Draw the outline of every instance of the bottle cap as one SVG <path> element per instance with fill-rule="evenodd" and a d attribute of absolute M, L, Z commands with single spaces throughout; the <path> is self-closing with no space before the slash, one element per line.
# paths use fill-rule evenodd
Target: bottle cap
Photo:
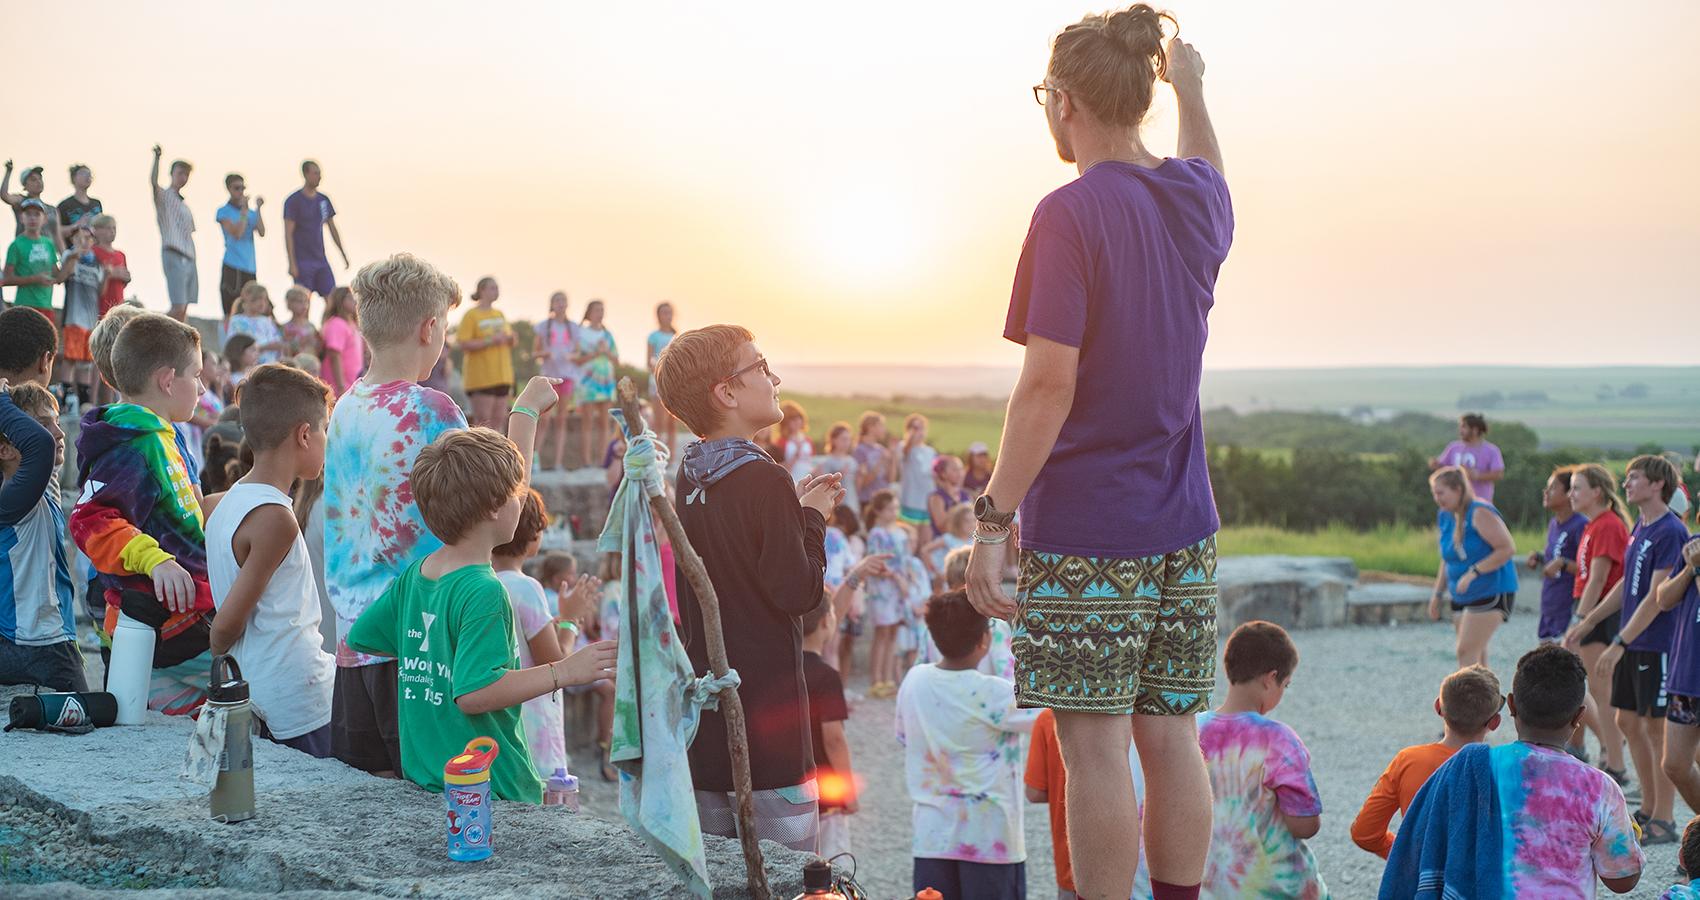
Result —
<path fill-rule="evenodd" d="M 499 752 L 499 745 L 494 739 L 487 736 L 481 736 L 474 739 L 468 743 L 462 752 L 449 760 L 445 767 L 445 782 L 452 784 L 470 784 L 482 782 L 488 778 L 487 772 Z"/>
<path fill-rule="evenodd" d="M 225 703 L 246 702 L 249 698 L 249 686 L 242 676 L 240 668 L 233 656 L 226 654 L 214 657 L 211 670 L 211 684 L 208 697 L 212 702 Z"/>
<path fill-rule="evenodd" d="M 928 887 L 923 889 L 916 894 L 916 900 L 943 900 L 942 894 L 934 888 Z"/>
<path fill-rule="evenodd" d="M 823 859 L 816 857 L 803 865 L 803 877 L 804 889 L 806 893 L 812 893 L 823 892 L 831 890 L 833 873 L 831 865 Z"/>

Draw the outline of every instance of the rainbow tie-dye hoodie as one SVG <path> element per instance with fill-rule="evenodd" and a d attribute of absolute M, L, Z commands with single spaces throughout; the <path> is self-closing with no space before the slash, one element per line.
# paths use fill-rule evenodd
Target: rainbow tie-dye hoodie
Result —
<path fill-rule="evenodd" d="M 174 560 L 191 574 L 196 586 L 195 606 L 188 612 L 171 615 L 159 631 L 164 640 L 174 637 L 214 611 L 207 575 L 203 516 L 170 422 L 146 407 L 125 402 L 91 409 L 83 417 L 77 444 L 82 491 L 68 523 L 74 540 L 98 572 L 107 603 L 104 629 L 109 635 L 116 624 L 122 591 L 138 591 L 153 597 L 152 571 L 166 560 Z"/>

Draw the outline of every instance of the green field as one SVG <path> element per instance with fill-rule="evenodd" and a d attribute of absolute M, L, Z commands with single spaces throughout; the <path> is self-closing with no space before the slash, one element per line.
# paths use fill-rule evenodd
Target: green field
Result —
<path fill-rule="evenodd" d="M 929 419 L 929 442 L 941 452 L 962 455 L 975 440 L 985 442 L 995 456 L 1004 418 L 1004 402 L 981 398 L 919 399 L 913 401 L 836 396 L 822 396 L 786 393 L 782 388 L 781 397 L 801 403 L 809 416 L 809 433 L 819 442 L 835 421 L 845 421 L 855 430 L 861 414 L 870 410 L 885 414 L 891 434 L 900 436 L 904 417 L 918 411 Z M 817 453 L 825 449 L 817 442 Z"/>
<path fill-rule="evenodd" d="M 1431 528 L 1421 529 L 1404 526 L 1383 526 L 1367 531 L 1356 531 L 1336 525 L 1313 532 L 1296 532 L 1268 526 L 1236 526 L 1223 528 L 1218 535 L 1218 550 L 1220 555 L 1264 555 L 1341 556 L 1350 557 L 1361 571 L 1380 571 L 1407 575 L 1434 576 L 1438 564 L 1437 531 Z M 1544 546 L 1544 532 L 1513 532 L 1518 559 L 1525 559 L 1529 553 Z"/>

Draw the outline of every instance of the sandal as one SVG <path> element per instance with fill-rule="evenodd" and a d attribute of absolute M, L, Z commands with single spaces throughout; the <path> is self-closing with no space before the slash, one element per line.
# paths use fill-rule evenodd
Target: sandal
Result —
<path fill-rule="evenodd" d="M 1678 843 L 1681 839 L 1674 822 L 1663 820 L 1650 820 L 1645 827 L 1640 841 L 1643 846 Z"/>
<path fill-rule="evenodd" d="M 609 758 L 610 752 L 610 742 L 598 742 L 600 762 L 599 774 L 603 781 L 611 783 L 619 781 L 619 771 L 611 762 Z"/>

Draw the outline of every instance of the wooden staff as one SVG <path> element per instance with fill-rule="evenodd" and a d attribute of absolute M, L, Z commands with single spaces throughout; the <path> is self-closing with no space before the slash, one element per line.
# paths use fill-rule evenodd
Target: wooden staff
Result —
<path fill-rule="evenodd" d="M 746 866 L 748 891 L 757 900 L 770 900 L 771 894 L 756 833 L 746 720 L 738 690 L 732 689 L 720 693 L 720 708 L 725 718 L 737 807 L 738 830 Z M 710 668 L 716 677 L 724 677 L 729 669 L 717 595 L 701 559 L 691 546 L 675 510 L 664 493 L 648 498 L 650 508 L 661 522 L 672 543 L 676 564 L 691 585 L 701 608 Z M 621 377 L 617 395 L 631 435 L 640 434 L 647 426 L 639 410 L 637 393 L 629 377 Z"/>

